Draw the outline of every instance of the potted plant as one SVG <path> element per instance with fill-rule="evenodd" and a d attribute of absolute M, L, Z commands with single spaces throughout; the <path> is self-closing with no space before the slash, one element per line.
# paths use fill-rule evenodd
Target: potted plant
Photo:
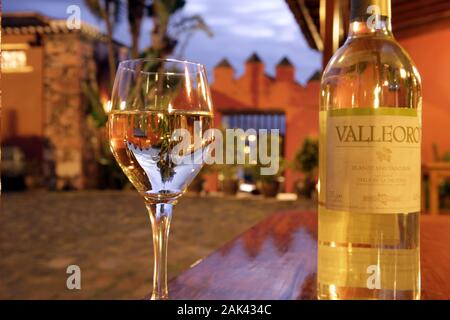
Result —
<path fill-rule="evenodd" d="M 285 162 L 283 157 L 281 157 L 279 153 L 274 155 L 272 155 L 272 151 L 270 149 L 271 143 L 267 143 L 269 148 L 267 153 L 273 156 L 272 157 L 272 161 L 278 161 L 278 168 L 277 172 L 271 175 L 266 175 L 262 174 L 261 169 L 270 166 L 261 164 L 260 160 L 258 159 L 257 163 L 252 166 L 254 176 L 258 182 L 258 186 L 260 190 L 262 195 L 267 198 L 276 197 L 279 191 L 280 187 L 280 178 L 284 172 Z M 281 139 L 279 142 L 280 146 L 282 145 Z"/>
<path fill-rule="evenodd" d="M 446 178 L 439 186 L 439 195 L 441 207 L 446 209 L 450 208 L 450 181 Z M 438 161 L 443 162 L 450 162 L 450 152 L 446 152 L 443 156 L 440 157 L 438 156 L 437 147 L 435 147 L 436 150 L 435 155 L 436 153 L 435 159 L 438 159 Z"/>
<path fill-rule="evenodd" d="M 205 181 L 204 177 L 203 176 L 200 172 L 192 181 L 188 187 L 188 191 L 192 192 L 198 195 L 199 194 L 203 191 L 203 185 Z"/>
<path fill-rule="evenodd" d="M 236 143 L 233 143 L 234 148 L 227 149 L 227 136 L 224 128 L 218 128 L 221 130 L 223 139 L 223 148 L 222 152 L 223 158 L 223 163 L 217 163 L 210 167 L 209 166 L 210 170 L 216 173 L 221 183 L 222 190 L 224 194 L 229 195 L 236 195 L 239 189 L 238 167 L 235 163 L 231 164 L 227 164 L 225 160 L 231 157 L 231 158 L 236 159 L 237 155 L 237 147 Z"/>
<path fill-rule="evenodd" d="M 260 186 L 261 192 L 264 197 L 272 198 L 277 196 L 279 190 L 280 184 L 279 179 L 278 181 L 279 176 L 277 175 L 274 175 L 270 176 L 261 176 L 260 181 Z"/>
<path fill-rule="evenodd" d="M 239 180 L 237 176 L 237 165 L 233 164 L 227 164 L 216 164 L 211 167 L 211 171 L 217 174 L 219 180 L 221 185 L 222 192 L 227 195 L 234 195 L 238 192 L 239 186 Z"/>
<path fill-rule="evenodd" d="M 239 189 L 239 181 L 236 179 L 224 179 L 222 183 L 222 189 L 224 194 L 229 195 L 236 195 Z"/>
<path fill-rule="evenodd" d="M 307 198 L 311 198 L 316 188 L 316 180 L 318 164 L 318 140 L 307 137 L 304 141 L 302 146 L 296 154 L 294 160 L 293 165 L 295 169 L 303 173 L 304 177 L 302 181 L 298 182 L 296 188 L 298 196 L 299 195 Z"/>

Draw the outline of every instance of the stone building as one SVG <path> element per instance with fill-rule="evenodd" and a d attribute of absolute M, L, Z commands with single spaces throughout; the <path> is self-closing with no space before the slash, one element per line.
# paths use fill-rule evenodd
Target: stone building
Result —
<path fill-rule="evenodd" d="M 319 95 L 320 88 L 319 73 L 315 74 L 304 86 L 295 81 L 295 68 L 287 58 L 282 59 L 276 67 L 276 75 L 272 77 L 266 74 L 264 64 L 255 52 L 245 63 L 245 71 L 241 77 L 236 78 L 231 64 L 225 59 L 214 68 L 214 82 L 211 88 L 215 111 L 216 126 L 221 126 L 247 129 L 251 127 L 257 129 L 279 129 L 283 139 L 282 156 L 291 161 L 307 137 L 317 138 L 318 133 Z M 288 168 L 285 173 L 285 190 L 291 193 L 294 189 L 295 181 L 299 178 L 299 174 Z"/>
<path fill-rule="evenodd" d="M 80 29 L 69 30 L 65 21 L 53 20 L 38 14 L 4 14 L 2 24 L 2 115 L 1 119 L 2 131 L 1 136 L 2 146 L 17 146 L 24 152 L 27 160 L 27 174 L 35 178 L 34 184 L 60 189 L 65 188 L 73 188 L 77 189 L 95 187 L 97 170 L 98 132 L 86 117 L 88 104 L 82 89 L 82 82 L 103 84 L 108 81 L 106 38 L 95 28 L 83 23 Z M 121 46 L 115 44 L 119 55 Z"/>

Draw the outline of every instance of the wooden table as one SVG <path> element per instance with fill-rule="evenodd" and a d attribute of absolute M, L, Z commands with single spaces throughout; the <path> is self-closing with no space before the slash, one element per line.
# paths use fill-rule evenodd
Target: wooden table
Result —
<path fill-rule="evenodd" d="M 316 299 L 317 235 L 317 212 L 294 212 L 290 211 L 275 214 L 247 231 L 187 270 L 169 283 L 169 294 L 171 299 Z M 421 219 L 421 237 L 422 299 L 450 299 L 450 217 L 424 215 Z"/>

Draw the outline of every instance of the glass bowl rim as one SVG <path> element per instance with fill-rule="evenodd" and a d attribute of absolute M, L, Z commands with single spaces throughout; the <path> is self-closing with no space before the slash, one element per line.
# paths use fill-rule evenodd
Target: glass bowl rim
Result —
<path fill-rule="evenodd" d="M 186 60 L 182 60 L 170 58 L 141 58 L 137 59 L 129 59 L 121 61 L 118 66 L 118 71 L 137 72 L 144 74 L 152 75 L 156 75 L 156 74 L 164 76 L 169 76 L 167 75 L 176 76 L 186 76 L 186 70 L 177 72 L 170 71 L 156 72 L 152 71 L 148 71 L 136 70 L 126 65 L 131 63 L 160 62 L 167 62 L 190 66 L 198 68 L 195 71 L 187 69 L 187 74 L 193 74 L 206 73 L 206 69 L 203 64 Z"/>

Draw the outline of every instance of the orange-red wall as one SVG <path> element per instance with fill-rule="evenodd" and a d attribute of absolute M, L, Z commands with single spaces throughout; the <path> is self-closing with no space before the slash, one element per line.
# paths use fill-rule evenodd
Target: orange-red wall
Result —
<path fill-rule="evenodd" d="M 401 45 L 406 49 L 415 63 L 422 77 L 423 93 L 423 142 L 422 153 L 424 162 L 433 161 L 433 143 L 437 144 L 440 157 L 446 152 L 450 152 L 450 25 L 447 24 L 419 34 L 413 35 L 400 40 Z"/>
<path fill-rule="evenodd" d="M 43 105 L 43 78 L 42 74 L 43 64 L 43 50 L 41 46 L 30 46 L 25 50 L 27 57 L 27 65 L 32 68 L 30 71 L 9 73 L 3 72 L 1 81 L 2 89 L 1 141 L 6 139 L 18 136 L 24 136 L 29 137 L 33 136 L 40 137 L 43 135 L 43 121 L 44 117 L 42 103 Z M 9 45 L 16 44 L 25 45 L 34 40 L 34 36 L 20 35 L 11 36 L 7 35 L 1 40 Z"/>
<path fill-rule="evenodd" d="M 309 136 L 317 136 L 318 128 L 318 101 L 320 86 L 319 81 L 311 81 L 305 86 L 298 84 L 294 79 L 294 70 L 292 66 L 278 66 L 275 79 L 268 77 L 264 72 L 264 65 L 260 62 L 247 62 L 244 74 L 239 78 L 234 78 L 233 70 L 229 67 L 217 67 L 214 71 L 215 78 L 212 88 L 212 93 L 215 110 L 219 115 L 216 119 L 216 126 L 220 126 L 220 113 L 227 112 L 233 112 L 258 111 L 263 112 L 280 111 L 285 113 L 286 119 L 285 155 L 288 161 L 293 160 L 296 152 L 302 145 L 305 138 Z M 288 192 L 293 191 L 295 181 L 299 175 L 288 168 L 285 175 L 285 185 Z"/>

